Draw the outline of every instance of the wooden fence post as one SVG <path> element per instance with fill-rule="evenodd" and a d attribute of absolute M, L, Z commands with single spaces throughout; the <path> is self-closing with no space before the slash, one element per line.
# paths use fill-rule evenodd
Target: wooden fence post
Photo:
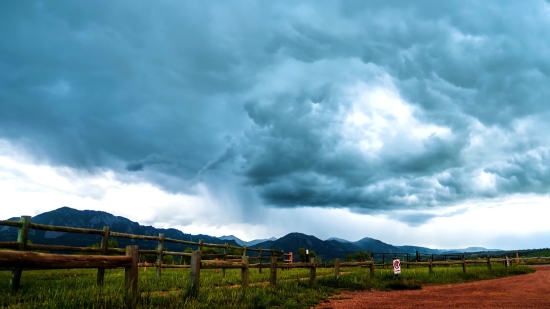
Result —
<path fill-rule="evenodd" d="M 200 239 L 199 242 L 199 250 L 201 253 L 202 255 L 203 247 L 203 243 L 204 243 L 203 239 Z"/>
<path fill-rule="evenodd" d="M 263 248 L 259 247 L 259 273 L 262 273 L 262 249 Z"/>
<path fill-rule="evenodd" d="M 373 279 L 375 275 L 374 268 L 374 258 L 371 257 L 371 264 L 369 266 L 370 271 L 370 275 L 371 279 Z"/>
<path fill-rule="evenodd" d="M 243 247 L 243 251 L 242 256 L 246 256 L 246 247 L 247 249 L 246 245 L 244 246 Z"/>
<path fill-rule="evenodd" d="M 195 297 L 197 297 L 199 292 L 200 279 L 201 257 L 201 251 L 194 251 L 191 256 L 190 275 L 190 296 Z"/>
<path fill-rule="evenodd" d="M 432 274 L 433 272 L 433 266 L 432 262 L 433 263 L 432 259 L 429 259 L 429 273 Z"/>
<path fill-rule="evenodd" d="M 107 255 L 108 248 L 108 244 L 110 231 L 110 227 L 108 226 L 104 226 L 103 231 L 103 233 L 101 243 L 101 255 Z M 97 277 L 97 285 L 101 287 L 104 283 L 104 278 L 105 268 L 98 268 Z"/>
<path fill-rule="evenodd" d="M 138 290 L 138 265 L 139 259 L 138 246 L 133 245 L 126 247 L 126 256 L 132 257 L 132 264 L 125 267 L 125 284 L 126 290 L 130 292 L 133 301 L 136 299 Z"/>
<path fill-rule="evenodd" d="M 21 216 L 20 221 L 22 224 L 18 231 L 18 236 L 17 241 L 20 245 L 19 251 L 25 251 L 27 246 L 28 239 L 29 229 L 31 222 L 31 216 Z M 16 292 L 19 288 L 23 268 L 19 267 L 12 270 L 12 275 L 9 286 L 12 292 Z"/>
<path fill-rule="evenodd" d="M 462 262 L 463 272 L 466 273 L 466 263 L 464 255 L 462 255 Z"/>
<path fill-rule="evenodd" d="M 310 260 L 310 261 L 313 265 L 310 269 L 310 284 L 313 285 L 315 284 L 316 276 L 316 270 L 315 257 L 312 257 Z"/>
<path fill-rule="evenodd" d="M 242 258 L 242 262 L 244 265 L 244 266 L 241 270 L 242 281 L 241 286 L 243 288 L 245 288 L 249 286 L 249 265 L 250 257 L 248 256 L 243 256 Z"/>
<path fill-rule="evenodd" d="M 487 254 L 487 266 L 489 270 L 492 270 L 490 258 Z"/>
<path fill-rule="evenodd" d="M 416 252 L 416 262 L 420 262 L 420 255 L 418 249 Z"/>
<path fill-rule="evenodd" d="M 163 257 L 164 243 L 164 239 L 165 237 L 164 233 L 159 233 L 158 248 L 157 260 L 156 275 L 157 279 L 160 279 L 162 274 L 162 263 Z"/>
<path fill-rule="evenodd" d="M 277 257 L 275 256 L 271 256 L 271 260 L 270 279 L 270 283 L 271 287 L 275 288 L 276 287 L 277 275 Z"/>
<path fill-rule="evenodd" d="M 340 260 L 339 258 L 335 258 L 334 263 L 334 275 L 337 281 L 339 278 L 339 268 Z"/>
<path fill-rule="evenodd" d="M 226 241 L 224 251 L 224 261 L 227 261 L 228 249 L 228 244 Z M 226 276 L 226 270 L 224 267 L 222 270 L 223 276 L 224 279 Z"/>

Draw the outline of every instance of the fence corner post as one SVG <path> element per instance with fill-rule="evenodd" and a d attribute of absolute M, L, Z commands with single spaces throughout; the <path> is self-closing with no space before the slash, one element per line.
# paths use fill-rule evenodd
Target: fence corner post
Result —
<path fill-rule="evenodd" d="M 195 251 L 191 253 L 190 284 L 190 296 L 197 298 L 199 291 L 200 279 L 201 257 L 201 251 Z"/>
<path fill-rule="evenodd" d="M 21 251 L 25 251 L 27 246 L 29 230 L 31 222 L 31 216 L 21 216 L 20 221 L 22 224 L 18 231 L 17 241 L 20 245 L 19 250 Z M 18 291 L 22 274 L 23 268 L 18 267 L 13 270 L 9 285 L 11 291 L 16 292 Z"/>
<path fill-rule="evenodd" d="M 110 231 L 110 227 L 108 226 L 104 226 L 103 231 L 103 233 L 101 243 L 101 255 L 107 255 L 108 251 L 108 246 Z M 101 287 L 104 283 L 104 278 L 105 268 L 98 268 L 97 277 L 97 285 Z"/>
<path fill-rule="evenodd" d="M 248 287 L 249 285 L 249 265 L 250 257 L 248 256 L 243 256 L 242 259 L 243 267 L 241 270 L 241 274 L 242 278 L 241 287 L 244 288 Z"/>
<path fill-rule="evenodd" d="M 259 247 L 259 273 L 262 273 L 262 249 L 263 248 Z"/>
<path fill-rule="evenodd" d="M 276 287 L 277 275 L 277 257 L 275 256 L 271 256 L 271 260 L 270 279 L 270 283 L 271 287 L 275 288 Z"/>
<path fill-rule="evenodd" d="M 370 276 L 371 279 L 373 279 L 375 275 L 374 266 L 374 259 L 375 258 L 371 257 L 371 262 L 369 266 Z"/>
<path fill-rule="evenodd" d="M 126 246 L 126 256 L 130 256 L 132 259 L 131 265 L 125 267 L 125 284 L 126 290 L 130 292 L 132 299 L 136 298 L 138 290 L 138 267 L 139 257 L 138 246 L 134 245 Z"/>
<path fill-rule="evenodd" d="M 227 261 L 228 249 L 228 244 L 226 241 L 224 249 L 224 261 Z M 222 270 L 223 278 L 227 277 L 226 276 L 226 270 L 224 267 Z"/>
<path fill-rule="evenodd" d="M 310 263 L 313 264 L 310 269 L 310 284 L 313 285 L 315 284 L 316 278 L 316 270 L 315 257 L 311 257 L 313 258 L 310 258 Z"/>
<path fill-rule="evenodd" d="M 156 275 L 157 279 L 161 279 L 162 273 L 162 262 L 163 258 L 164 242 L 164 237 L 165 239 L 164 233 L 159 233 L 158 247 L 156 272 Z"/>
<path fill-rule="evenodd" d="M 339 272 L 340 260 L 339 258 L 335 258 L 334 263 L 334 276 L 337 281 L 339 278 Z"/>

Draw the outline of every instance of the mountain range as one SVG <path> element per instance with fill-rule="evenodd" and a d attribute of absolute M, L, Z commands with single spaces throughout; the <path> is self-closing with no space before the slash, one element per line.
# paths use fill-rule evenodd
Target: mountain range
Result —
<path fill-rule="evenodd" d="M 438 254 L 485 251 L 499 251 L 476 247 L 461 249 L 436 249 L 414 246 L 394 246 L 372 238 L 366 237 L 354 242 L 339 238 L 333 237 L 326 240 L 322 240 L 314 236 L 300 233 L 290 233 L 280 238 L 258 239 L 250 241 L 244 241 L 232 235 L 219 237 L 200 234 L 196 235 L 188 234 L 176 229 L 159 229 L 152 226 L 144 226 L 123 217 L 113 215 L 103 211 L 79 210 L 66 207 L 61 208 L 40 214 L 32 218 L 31 222 L 41 224 L 82 228 L 101 229 L 105 226 L 110 226 L 111 231 L 133 234 L 154 236 L 164 233 L 167 238 L 182 240 L 197 241 L 201 238 L 206 243 L 238 245 L 256 248 L 284 250 L 286 252 L 294 252 L 301 247 L 315 251 L 317 255 L 325 259 L 341 257 L 361 250 L 369 252 L 400 253 L 414 253 L 418 251 L 423 254 Z M 36 230 L 31 229 L 29 238 L 33 243 L 51 245 L 87 246 L 100 241 L 100 236 L 92 235 Z M 152 241 L 117 238 L 119 246 L 136 245 L 144 249 L 153 249 L 157 247 L 157 243 Z M 15 241 L 17 237 L 17 228 L 0 226 L 0 241 Z M 181 251 L 189 246 L 178 244 L 170 243 L 166 245 L 169 251 Z M 18 221 L 20 218 L 11 218 L 7 220 Z"/>
<path fill-rule="evenodd" d="M 31 222 L 40 224 L 81 228 L 101 229 L 105 226 L 110 226 L 111 231 L 138 235 L 157 236 L 161 233 L 164 233 L 166 238 L 193 241 L 198 242 L 200 238 L 206 243 L 224 244 L 226 242 L 231 245 L 237 246 L 238 244 L 233 240 L 222 240 L 216 237 L 200 234 L 196 235 L 188 234 L 176 229 L 160 229 L 150 226 L 144 226 L 123 217 L 113 215 L 106 212 L 86 210 L 78 210 L 67 207 L 63 207 L 58 209 L 40 214 L 31 218 Z M 29 232 L 29 240 L 36 244 L 78 246 L 87 246 L 101 241 L 100 235 L 93 235 L 37 230 L 31 229 Z M 124 238 L 116 238 L 119 247 L 124 247 L 128 245 L 137 245 L 141 248 L 146 249 L 155 249 L 159 244 L 155 241 L 139 240 Z M 0 229 L 0 241 L 15 241 L 17 238 L 17 228 L 2 226 Z M 166 245 L 168 251 L 183 251 L 188 245 L 170 243 Z M 7 219 L 13 221 L 19 221 L 19 217 Z"/>

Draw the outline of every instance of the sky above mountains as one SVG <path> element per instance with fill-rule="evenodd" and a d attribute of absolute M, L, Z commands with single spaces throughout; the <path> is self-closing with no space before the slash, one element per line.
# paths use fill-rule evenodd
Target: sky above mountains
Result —
<path fill-rule="evenodd" d="M 541 0 L 515 1 L 235 1 L 120 1 L 4 1 L 0 6 L 0 218 L 35 214 L 65 206 L 106 211 L 159 227 L 176 227 L 187 233 L 233 234 L 242 239 L 278 237 L 294 231 L 326 238 L 336 236 L 354 241 L 367 236 L 398 245 L 410 244 L 443 248 L 475 246 L 514 248 L 548 247 L 550 228 L 545 219 L 550 203 L 550 134 L 550 2 Z"/>

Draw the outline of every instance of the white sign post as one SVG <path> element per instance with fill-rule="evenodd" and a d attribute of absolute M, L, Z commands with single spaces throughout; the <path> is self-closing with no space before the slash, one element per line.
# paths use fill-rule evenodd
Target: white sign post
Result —
<path fill-rule="evenodd" d="M 399 275 L 401 272 L 401 267 L 400 260 L 398 259 L 394 259 L 393 261 L 394 275 Z"/>

